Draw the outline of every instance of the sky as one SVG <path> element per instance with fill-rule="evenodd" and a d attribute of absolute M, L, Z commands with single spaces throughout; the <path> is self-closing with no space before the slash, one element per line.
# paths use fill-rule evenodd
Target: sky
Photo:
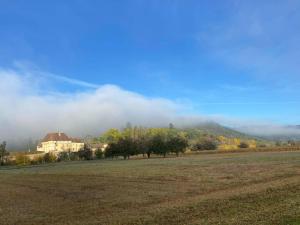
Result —
<path fill-rule="evenodd" d="M 140 125 L 163 125 L 171 121 L 179 124 L 207 120 L 213 120 L 229 126 L 242 127 L 258 124 L 262 127 L 300 124 L 300 1 L 296 0 L 226 0 L 163 0 L 117 0 L 111 1 L 97 0 L 55 0 L 49 1 L 27 0 L 0 0 L 0 101 L 1 105 L 0 118 L 0 135 L 4 138 L 9 135 L 16 134 L 23 137 L 29 136 L 40 137 L 44 131 L 61 129 L 70 132 L 77 130 L 76 135 L 95 134 L 112 126 L 120 126 L 128 121 Z"/>

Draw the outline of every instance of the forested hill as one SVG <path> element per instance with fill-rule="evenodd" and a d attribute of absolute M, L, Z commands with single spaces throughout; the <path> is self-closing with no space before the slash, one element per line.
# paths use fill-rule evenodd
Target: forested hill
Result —
<path fill-rule="evenodd" d="M 189 137 L 193 139 L 206 134 L 216 136 L 224 136 L 230 138 L 252 139 L 257 139 L 259 138 L 254 136 L 248 135 L 243 133 L 227 127 L 221 125 L 216 123 L 210 122 L 209 123 L 205 123 L 197 125 L 193 127 L 185 128 L 182 130 L 189 134 Z"/>

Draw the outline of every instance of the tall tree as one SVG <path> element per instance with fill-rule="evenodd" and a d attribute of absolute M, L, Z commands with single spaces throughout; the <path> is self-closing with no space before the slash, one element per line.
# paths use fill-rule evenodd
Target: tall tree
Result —
<path fill-rule="evenodd" d="M 183 153 L 188 146 L 188 142 L 186 138 L 184 136 L 180 135 L 176 135 L 176 136 L 170 138 L 167 143 L 168 149 L 170 149 L 170 151 L 176 153 L 176 157 L 177 155 L 178 157 L 179 153 Z"/>
<path fill-rule="evenodd" d="M 115 143 L 122 137 L 122 133 L 117 129 L 113 129 L 115 128 L 111 129 L 104 133 L 100 138 L 101 141 L 105 143 Z"/>
<path fill-rule="evenodd" d="M 121 138 L 118 143 L 119 144 L 119 148 L 124 159 L 129 159 L 130 156 L 137 155 L 138 153 L 138 147 L 136 141 L 132 138 L 124 137 L 126 138 Z"/>
<path fill-rule="evenodd" d="M 173 123 L 169 123 L 169 129 L 174 129 L 175 128 Z"/>
<path fill-rule="evenodd" d="M 84 145 L 84 148 L 78 151 L 78 155 L 80 159 L 88 160 L 92 160 L 93 158 L 93 153 L 91 149 L 86 145 Z"/>
<path fill-rule="evenodd" d="M 6 149 L 6 143 L 4 140 L 1 145 L 0 143 L 0 164 L 1 166 L 4 165 L 4 164 L 6 160 L 6 158 L 9 154 L 9 153 Z"/>
<path fill-rule="evenodd" d="M 166 155 L 169 151 L 165 137 L 161 134 L 156 134 L 158 135 L 153 136 L 150 141 L 149 144 L 149 150 L 148 150 L 150 154 L 152 153 L 162 155 L 165 157 L 166 157 Z M 148 156 L 149 158 L 149 155 Z"/>
<path fill-rule="evenodd" d="M 122 137 L 116 142 L 114 142 L 110 143 L 106 149 L 105 153 L 105 157 L 116 157 L 121 156 L 125 159 L 129 159 L 130 156 L 136 155 L 139 153 L 138 150 L 138 144 L 136 141 L 129 137 Z"/>

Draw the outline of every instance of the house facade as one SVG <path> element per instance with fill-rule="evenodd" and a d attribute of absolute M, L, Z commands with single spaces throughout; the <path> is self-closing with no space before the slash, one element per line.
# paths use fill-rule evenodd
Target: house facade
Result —
<path fill-rule="evenodd" d="M 47 153 L 52 152 L 57 153 L 65 151 L 70 152 L 78 152 L 79 150 L 84 148 L 84 142 L 79 139 L 75 138 L 71 138 L 69 137 L 64 133 L 59 132 L 57 133 L 50 133 L 45 136 L 37 147 L 37 151 Z"/>

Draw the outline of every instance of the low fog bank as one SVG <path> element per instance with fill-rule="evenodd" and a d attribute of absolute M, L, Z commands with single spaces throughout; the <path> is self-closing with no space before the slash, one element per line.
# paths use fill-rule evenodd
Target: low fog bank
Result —
<path fill-rule="evenodd" d="M 244 126 L 237 128 L 240 131 L 247 134 L 254 135 L 270 139 L 286 139 L 284 140 L 291 139 L 300 139 L 300 128 L 298 125 L 292 126 L 276 125 L 264 124 L 266 125 L 261 125 L 257 124 L 259 125 L 245 126 Z"/>
<path fill-rule="evenodd" d="M 254 135 L 277 135 L 281 134 L 290 135 L 300 135 L 300 129 L 291 127 L 287 127 L 268 125 L 257 126 L 251 125 L 244 126 L 244 122 L 237 119 L 229 119 L 221 116 L 189 115 L 183 114 L 188 106 L 163 98 L 149 98 L 139 94 L 122 89 L 118 86 L 112 85 L 97 86 L 72 80 L 60 79 L 60 81 L 76 83 L 76 85 L 82 86 L 79 91 L 68 93 L 63 93 L 56 90 L 45 77 L 31 72 L 22 72 L 14 70 L 8 70 L 0 69 L 0 103 L 1 107 L 0 116 L 0 141 L 6 140 L 10 149 L 16 149 L 25 146 L 34 146 L 37 140 L 42 139 L 47 133 L 60 131 L 74 137 L 98 136 L 104 131 L 113 127 L 122 129 L 128 121 L 133 125 L 149 127 L 164 127 L 171 123 L 178 127 L 189 127 L 212 121 L 231 127 L 235 127 L 237 130 Z"/>
<path fill-rule="evenodd" d="M 193 124 L 195 121 L 200 122 L 206 121 L 207 118 L 196 116 L 187 117 L 179 115 L 185 107 L 180 104 L 170 100 L 161 98 L 148 98 L 139 94 L 122 89 L 114 85 L 106 85 L 95 88 L 89 88 L 81 87 L 80 91 L 69 93 L 63 93 L 54 90 L 44 78 L 31 73 L 22 73 L 11 70 L 0 70 L 0 102 L 1 106 L 0 123 L 0 140 L 6 140 L 11 148 L 18 148 L 19 145 L 24 146 L 24 143 L 34 142 L 43 138 L 47 133 L 60 131 L 74 137 L 84 137 L 88 135 L 97 136 L 106 130 L 113 127 L 120 128 L 124 127 L 127 122 L 137 125 L 147 127 L 156 126 L 154 127 L 167 126 L 172 122 L 179 126 L 185 126 Z"/>

